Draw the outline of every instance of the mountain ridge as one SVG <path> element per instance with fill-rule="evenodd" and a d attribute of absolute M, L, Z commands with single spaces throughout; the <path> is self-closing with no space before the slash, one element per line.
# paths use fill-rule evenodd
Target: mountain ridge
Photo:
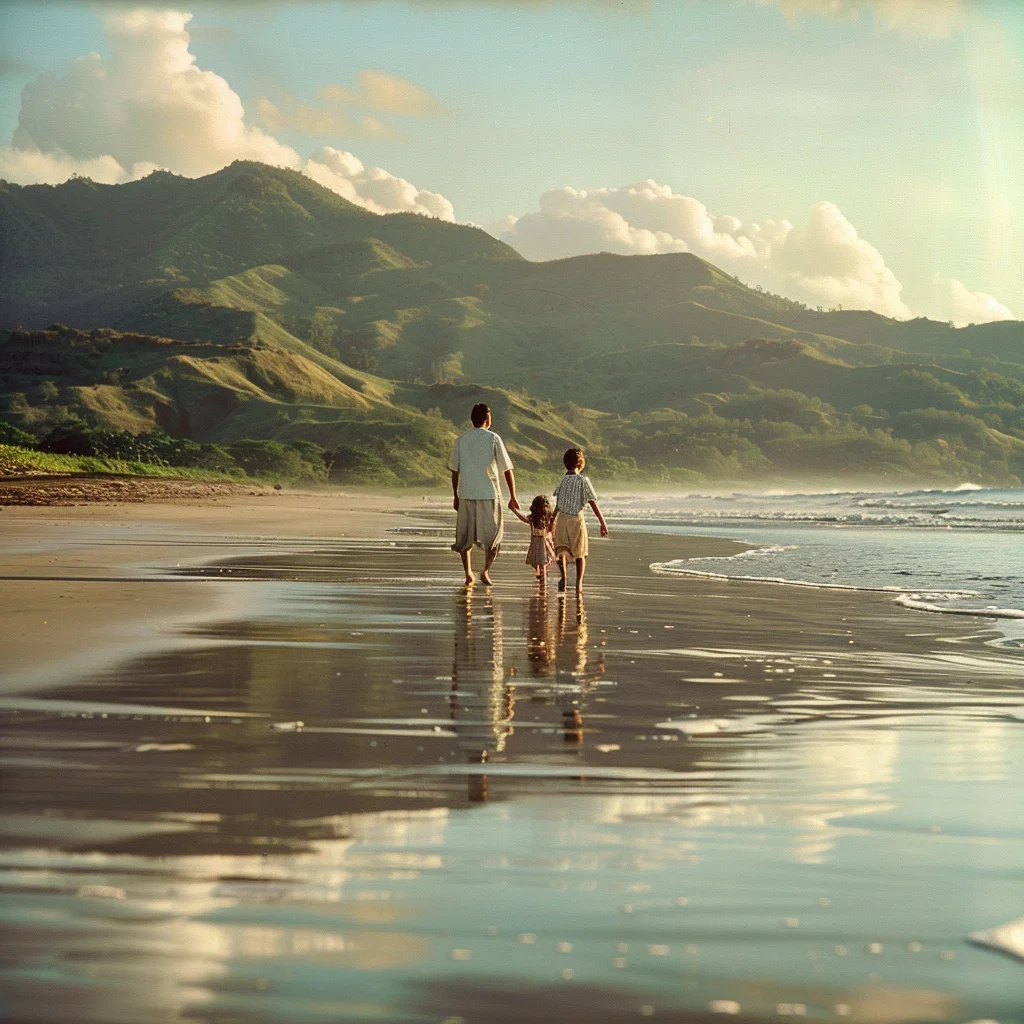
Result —
<path fill-rule="evenodd" d="M 930 319 L 898 321 L 864 310 L 814 310 L 747 285 L 692 253 L 638 256 L 598 253 L 535 264 L 477 228 L 410 214 L 378 215 L 357 207 L 295 171 L 241 161 L 205 178 L 189 179 L 161 172 L 127 185 L 99 185 L 79 179 L 59 186 L 0 186 L 0 325 L 42 327 L 0 336 L 0 413 L 37 427 L 62 408 L 123 429 L 168 429 L 213 441 L 242 435 L 366 446 L 402 465 L 407 479 L 443 478 L 443 449 L 463 421 L 459 402 L 486 393 L 515 420 L 513 443 L 528 466 L 557 466 L 558 445 L 585 441 L 611 472 L 678 476 L 791 472 L 808 453 L 832 451 L 836 474 L 877 457 L 885 472 L 1020 479 L 1024 474 L 1024 324 L 1015 322 L 958 328 Z M 165 411 L 175 393 L 195 395 L 211 412 L 192 419 Z M 92 368 L 62 356 L 62 346 L 102 348 Z M 32 344 L 50 361 L 32 363 Z M 430 452 L 417 462 L 416 443 Z"/>

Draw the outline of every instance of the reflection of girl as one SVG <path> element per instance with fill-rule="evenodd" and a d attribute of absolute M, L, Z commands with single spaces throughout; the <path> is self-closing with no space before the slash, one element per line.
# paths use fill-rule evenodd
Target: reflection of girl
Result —
<path fill-rule="evenodd" d="M 534 592 L 530 599 L 527 646 L 527 655 L 533 675 L 541 676 L 556 675 L 553 663 L 555 657 L 556 647 L 549 617 L 549 608 L 546 590 L 542 589 Z"/>
<path fill-rule="evenodd" d="M 530 507 L 529 516 L 523 516 L 517 510 L 513 510 L 519 519 L 531 527 L 531 538 L 525 562 L 535 569 L 537 581 L 542 585 L 546 584 L 548 567 L 554 562 L 555 556 L 551 531 L 553 517 L 549 500 L 545 495 L 536 495 Z"/>

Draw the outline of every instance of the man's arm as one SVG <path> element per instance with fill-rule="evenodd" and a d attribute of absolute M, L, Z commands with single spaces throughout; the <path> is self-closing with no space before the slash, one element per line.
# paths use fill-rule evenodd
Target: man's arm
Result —
<path fill-rule="evenodd" d="M 511 510 L 518 510 L 520 506 L 516 496 L 516 490 L 513 470 L 510 468 L 504 472 L 504 477 L 510 493 L 510 499 L 508 505 Z"/>
<path fill-rule="evenodd" d="M 589 504 L 598 520 L 600 524 L 600 533 L 602 537 L 608 537 L 608 528 L 605 520 L 600 510 L 596 501 L 592 499 Z"/>
<path fill-rule="evenodd" d="M 458 489 L 460 474 L 458 470 L 451 470 L 451 477 L 453 493 L 453 507 L 457 512 L 459 508 L 459 500 Z"/>

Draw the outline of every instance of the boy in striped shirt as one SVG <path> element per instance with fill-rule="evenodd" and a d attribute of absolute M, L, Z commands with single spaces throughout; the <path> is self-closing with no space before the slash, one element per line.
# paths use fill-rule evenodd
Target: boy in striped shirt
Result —
<path fill-rule="evenodd" d="M 576 593 L 581 594 L 588 552 L 588 535 L 583 513 L 586 505 L 590 505 L 600 524 L 601 537 L 608 537 L 607 524 L 598 506 L 596 493 L 588 477 L 581 475 L 586 463 L 584 451 L 579 448 L 569 448 L 562 458 L 567 472 L 555 489 L 554 495 L 556 502 L 553 530 L 553 542 L 560 572 L 559 591 L 565 592 L 567 584 L 567 560 L 572 557 L 576 562 Z"/>

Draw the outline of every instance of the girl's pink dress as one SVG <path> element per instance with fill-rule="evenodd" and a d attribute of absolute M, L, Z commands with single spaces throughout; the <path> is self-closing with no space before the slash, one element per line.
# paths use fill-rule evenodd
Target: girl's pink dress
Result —
<path fill-rule="evenodd" d="M 555 554 L 550 531 L 545 527 L 536 527 L 531 524 L 531 538 L 526 557 L 526 564 L 536 568 L 547 566 L 553 563 L 555 559 Z"/>

